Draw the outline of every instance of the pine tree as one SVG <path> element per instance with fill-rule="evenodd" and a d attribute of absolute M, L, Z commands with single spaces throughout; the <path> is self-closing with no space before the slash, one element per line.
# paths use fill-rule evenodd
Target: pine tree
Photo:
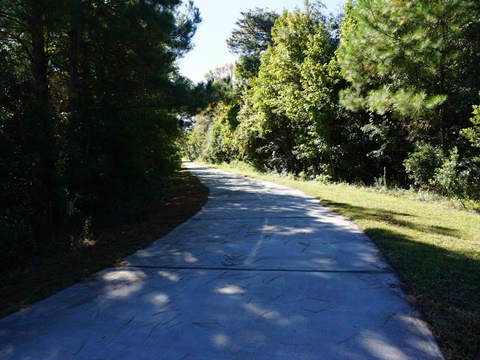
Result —
<path fill-rule="evenodd" d="M 411 143 L 422 141 L 444 144 L 455 141 L 458 130 L 464 126 L 467 118 L 468 99 L 472 99 L 480 84 L 479 79 L 466 78 L 464 65 L 469 63 L 472 73 L 478 72 L 472 65 L 474 60 L 478 60 L 479 53 L 471 51 L 474 45 L 468 37 L 472 27 L 478 26 L 478 14 L 472 1 L 447 0 L 433 1 L 360 0 L 352 4 L 349 11 L 350 24 L 344 28 L 342 44 L 338 53 L 344 76 L 351 84 L 350 90 L 344 92 L 342 98 L 343 104 L 353 110 L 363 109 L 389 118 L 398 123 L 399 127 L 405 129 Z"/>
<path fill-rule="evenodd" d="M 236 65 L 237 77 L 247 79 L 255 77 L 258 73 L 261 60 L 261 56 L 273 43 L 271 31 L 274 25 L 275 21 L 279 16 L 277 13 L 258 8 L 241 13 L 241 17 L 236 23 L 236 27 L 227 41 L 227 46 L 232 53 L 241 56 Z"/>

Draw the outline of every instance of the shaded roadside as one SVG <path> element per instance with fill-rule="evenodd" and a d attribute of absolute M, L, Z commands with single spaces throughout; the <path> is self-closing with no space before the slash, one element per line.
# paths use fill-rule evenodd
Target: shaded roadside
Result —
<path fill-rule="evenodd" d="M 0 273 L 0 319 L 11 313 L 26 307 L 92 275 L 103 268 L 117 266 L 123 258 L 146 246 L 177 227 L 199 211 L 208 199 L 208 189 L 186 169 L 177 173 L 169 185 L 172 194 L 165 201 L 158 205 L 155 212 L 149 217 L 113 230 L 105 231 L 96 236 L 95 240 L 89 241 L 72 253 L 58 252 L 52 251 L 51 255 L 47 258 L 40 259 L 24 268 Z"/>

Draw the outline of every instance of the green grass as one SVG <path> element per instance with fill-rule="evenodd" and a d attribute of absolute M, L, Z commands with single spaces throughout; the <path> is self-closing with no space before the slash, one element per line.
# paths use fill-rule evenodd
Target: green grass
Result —
<path fill-rule="evenodd" d="M 421 308 L 447 359 L 480 359 L 480 214 L 450 207 L 443 203 L 414 200 L 398 192 L 389 194 L 370 188 L 337 184 L 324 184 L 314 181 L 299 181 L 288 177 L 260 174 L 243 165 L 234 167 L 226 165 L 216 167 L 244 175 L 278 183 L 298 189 L 321 200 L 322 204 L 339 213 L 343 214 L 359 225 L 381 250 L 399 276 L 410 299 Z"/>

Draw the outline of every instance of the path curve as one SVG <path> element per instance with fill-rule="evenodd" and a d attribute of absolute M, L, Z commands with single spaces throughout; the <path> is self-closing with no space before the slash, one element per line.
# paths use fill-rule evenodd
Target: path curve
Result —
<path fill-rule="evenodd" d="M 185 223 L 151 245 L 126 259 L 123 267 L 103 270 L 90 281 L 75 285 L 27 309 L 0 320 L 0 359 L 209 359 L 352 359 L 442 359 L 434 339 L 417 311 L 404 297 L 399 282 L 372 242 L 351 222 L 321 206 L 318 200 L 290 188 L 192 164 L 187 165 L 210 189 L 210 199 L 201 211 Z"/>

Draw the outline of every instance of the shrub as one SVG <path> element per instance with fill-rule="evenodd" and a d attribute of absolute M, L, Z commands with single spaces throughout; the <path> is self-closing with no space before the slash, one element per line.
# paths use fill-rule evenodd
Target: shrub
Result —
<path fill-rule="evenodd" d="M 438 168 L 442 165 L 444 158 L 442 151 L 438 148 L 426 143 L 417 144 L 415 151 L 409 154 L 407 159 L 404 162 L 405 169 L 416 188 L 427 189 L 431 186 L 431 180 L 434 176 L 437 168 Z"/>
<path fill-rule="evenodd" d="M 436 169 L 433 177 L 430 182 L 436 192 L 446 196 L 464 199 L 472 198 L 475 199 L 480 199 L 480 172 L 479 168 L 480 162 L 478 158 L 466 156 L 462 159 L 459 154 L 458 148 L 454 147 L 450 152 L 450 156 L 445 160 L 441 166 Z"/>

